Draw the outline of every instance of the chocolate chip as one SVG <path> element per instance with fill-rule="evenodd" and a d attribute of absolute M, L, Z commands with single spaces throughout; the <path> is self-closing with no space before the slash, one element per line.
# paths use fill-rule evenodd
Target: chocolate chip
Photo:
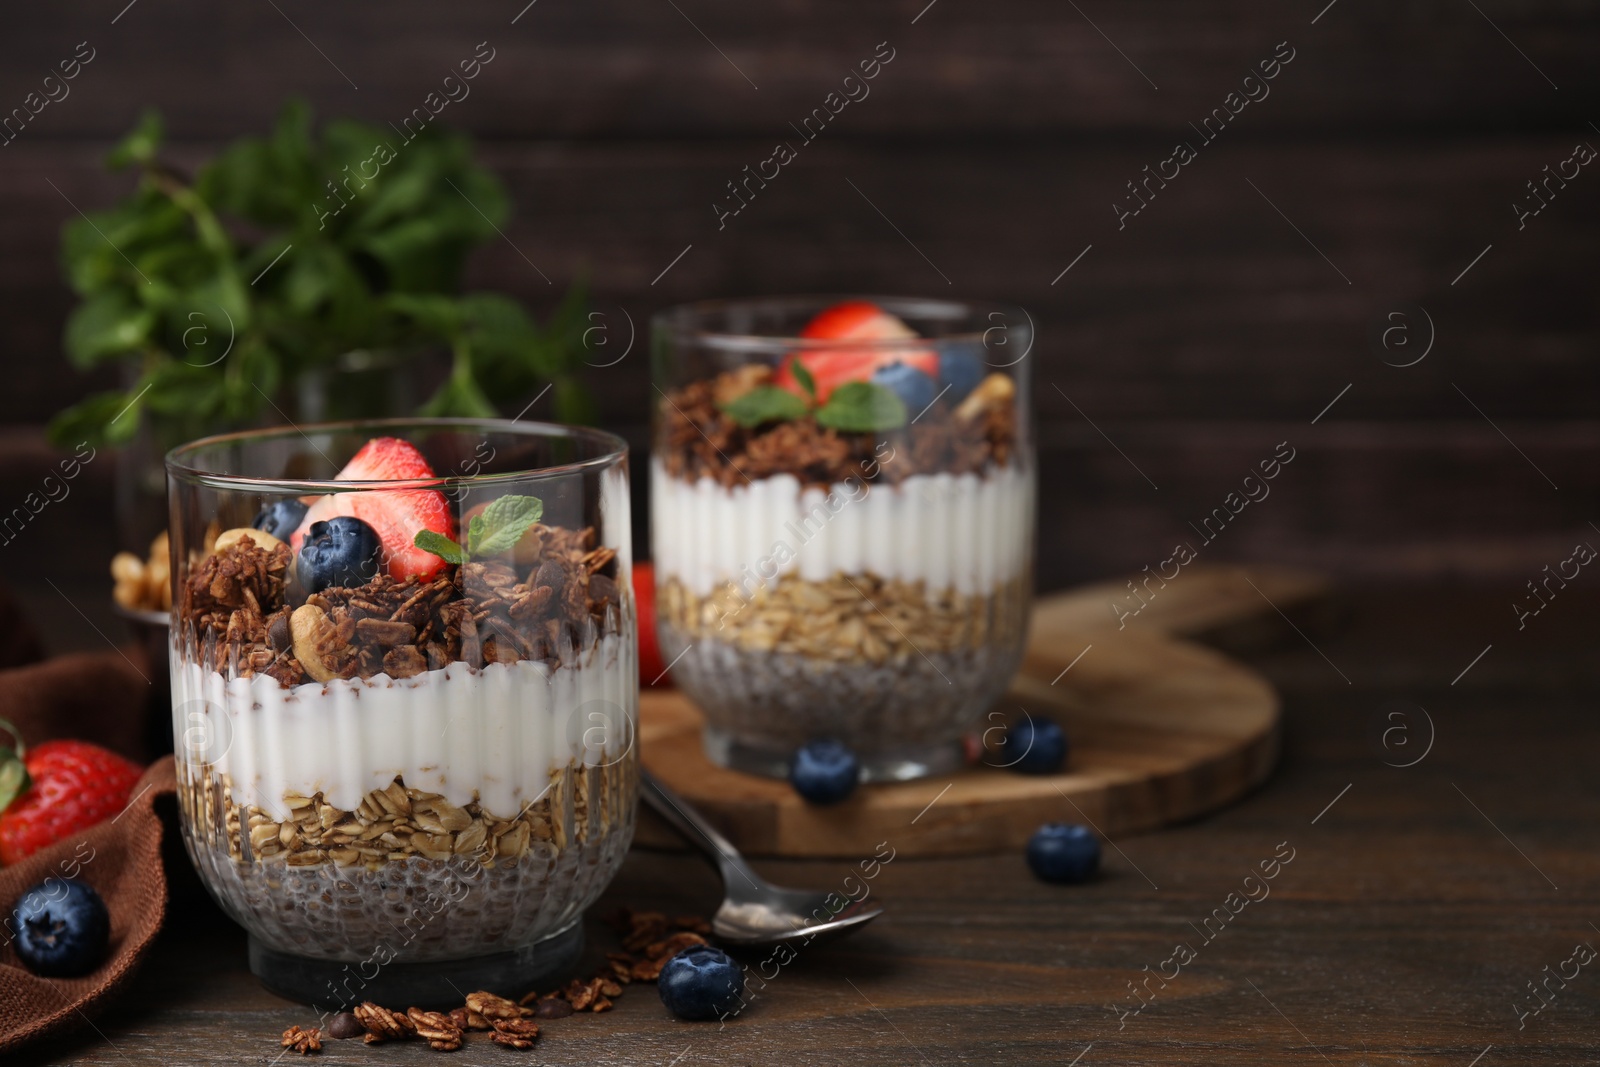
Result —
<path fill-rule="evenodd" d="M 334 1016 L 330 1021 L 327 1032 L 331 1038 L 341 1040 L 349 1039 L 363 1036 L 367 1032 L 354 1014 L 343 1012 Z"/>
<path fill-rule="evenodd" d="M 289 623 L 289 612 L 279 611 L 268 620 L 268 635 L 273 649 L 280 652 L 287 651 L 292 647 L 292 638 Z"/>
<path fill-rule="evenodd" d="M 575 1012 L 570 1003 L 558 997 L 548 997 L 538 1000 L 535 1011 L 535 1017 L 543 1019 L 554 1018 L 563 1018 L 571 1015 Z"/>

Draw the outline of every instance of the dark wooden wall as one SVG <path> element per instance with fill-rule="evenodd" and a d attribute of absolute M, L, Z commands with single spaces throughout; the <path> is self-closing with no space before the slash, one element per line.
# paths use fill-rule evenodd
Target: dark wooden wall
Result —
<path fill-rule="evenodd" d="M 572 277 L 587 276 L 619 335 L 670 302 L 717 295 L 848 290 L 999 297 L 1028 306 L 1040 329 L 1033 361 L 1042 468 L 1041 583 L 1048 587 L 1161 560 L 1281 440 L 1297 448 L 1297 459 L 1204 555 L 1297 562 L 1365 580 L 1456 578 L 1521 582 L 1562 557 L 1600 521 L 1596 281 L 1600 167 L 1587 166 L 1520 230 L 1511 204 L 1581 141 L 1600 146 L 1600 17 L 1572 0 L 1347 0 L 1302 2 L 1062 0 L 778 0 L 501 0 L 453 5 L 262 0 L 220 6 L 162 0 L 94 0 L 12 9 L 0 37 L 0 110 L 10 109 L 83 40 L 97 50 L 65 101 L 47 107 L 0 156 L 0 347 L 9 383 L 0 395 L 0 504 L 29 491 L 50 461 L 39 430 L 48 414 L 95 384 L 64 369 L 58 335 L 69 301 L 56 264 L 57 230 L 75 209 L 107 205 L 127 184 L 98 165 L 106 146 L 149 104 L 166 112 L 177 158 L 194 163 L 236 134 L 263 130 L 289 95 L 308 97 L 319 113 L 397 122 L 484 40 L 496 59 L 441 118 L 472 134 L 515 198 L 515 221 L 472 265 L 472 280 L 547 306 Z M 40 578 L 47 572 L 99 621 L 112 465 L 96 463 L 73 496 L 0 551 L 0 572 L 72 633 L 83 625 Z M 760 160 L 885 40 L 896 56 L 813 144 L 720 232 L 711 206 L 729 179 Z M 642 338 L 627 359 L 592 375 L 608 421 L 639 436 L 650 393 Z M 1371 324 L 1406 303 L 1425 307 L 1438 336 L 1427 358 L 1413 367 L 1386 366 L 1370 344 Z M 1283 42 L 1295 57 L 1210 145 L 1191 130 Z M 1199 156 L 1121 230 L 1112 204 L 1183 139 Z"/>

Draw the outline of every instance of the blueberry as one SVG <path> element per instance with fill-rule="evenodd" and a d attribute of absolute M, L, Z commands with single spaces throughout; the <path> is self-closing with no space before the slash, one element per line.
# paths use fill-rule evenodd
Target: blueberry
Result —
<path fill-rule="evenodd" d="M 790 769 L 790 782 L 800 796 L 813 804 L 825 805 L 840 802 L 852 793 L 858 782 L 860 770 L 859 763 L 853 752 L 839 741 L 829 739 L 813 741 L 800 748 L 796 753 Z"/>
<path fill-rule="evenodd" d="M 683 950 L 669 960 L 660 972 L 658 980 L 659 993 L 664 1004 L 675 1015 L 686 1020 L 710 1020 L 735 1012 L 743 1005 L 744 977 L 741 967 L 722 950 L 706 945 L 696 945 Z"/>
<path fill-rule="evenodd" d="M 1067 884 L 1079 883 L 1088 879 L 1098 868 L 1101 852 L 1100 843 L 1091 830 L 1084 826 L 1059 823 L 1049 823 L 1040 827 L 1029 840 L 1026 853 L 1028 864 L 1038 878 L 1047 882 Z"/>
<path fill-rule="evenodd" d="M 1002 766 L 1021 773 L 1038 775 L 1057 774 L 1065 764 L 1069 746 L 1062 728 L 1051 719 L 1025 714 L 1022 718 L 1012 723 L 1006 732 Z"/>
<path fill-rule="evenodd" d="M 968 395 L 987 374 L 987 369 L 981 357 L 973 353 L 959 350 L 950 350 L 941 354 L 939 368 L 940 381 L 950 388 L 944 397 L 951 403 L 957 403 Z"/>
<path fill-rule="evenodd" d="M 94 971 L 104 959 L 109 936 L 109 915 L 101 896 L 86 883 L 74 880 L 52 878 L 24 892 L 16 905 L 11 922 L 17 954 L 34 973 L 48 977 L 79 977 Z"/>
<path fill-rule="evenodd" d="M 930 405 L 938 395 L 940 387 L 929 375 L 907 364 L 896 362 L 880 368 L 872 376 L 872 381 L 895 392 L 906 405 L 910 418 L 914 418 Z"/>
<path fill-rule="evenodd" d="M 309 594 L 331 587 L 357 587 L 365 584 L 378 574 L 383 553 L 381 540 L 372 526 L 353 516 L 337 516 L 328 520 L 312 523 L 299 552 L 298 579 Z"/>
<path fill-rule="evenodd" d="M 286 542 L 298 528 L 308 510 L 308 505 L 294 498 L 286 498 L 270 503 L 261 510 L 253 521 L 252 526 Z"/>

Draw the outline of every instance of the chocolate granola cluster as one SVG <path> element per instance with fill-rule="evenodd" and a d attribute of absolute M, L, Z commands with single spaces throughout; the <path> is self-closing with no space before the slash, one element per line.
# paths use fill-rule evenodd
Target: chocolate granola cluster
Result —
<path fill-rule="evenodd" d="M 593 634 L 617 629 L 622 608 L 615 549 L 595 546 L 595 530 L 536 525 L 513 556 L 448 566 L 431 579 L 393 578 L 384 573 L 359 587 L 331 587 L 305 596 L 293 580 L 293 556 L 288 546 L 246 531 L 194 565 L 183 584 L 179 617 L 200 649 L 216 648 L 212 662 L 241 676 L 266 673 L 286 687 L 309 681 L 371 677 L 381 673 L 398 680 L 461 661 L 473 667 L 524 660 L 560 661 Z"/>
<path fill-rule="evenodd" d="M 727 487 L 778 474 L 791 474 L 807 486 L 827 487 L 881 466 L 882 476 L 892 485 L 919 473 L 980 473 L 991 465 L 1005 465 L 1013 454 L 1018 430 L 1014 385 L 1004 375 L 994 374 L 958 404 L 941 397 L 908 424 L 897 429 L 875 433 L 845 433 L 823 426 L 812 416 L 745 427 L 722 410 L 733 398 L 769 382 L 769 368 L 746 366 L 667 392 L 659 408 L 657 451 L 671 476 L 688 482 L 708 477 Z M 884 441 L 892 447 L 892 461 L 885 461 Z"/>
<path fill-rule="evenodd" d="M 609 1010 L 632 982 L 655 982 L 666 963 L 689 947 L 709 944 L 710 924 L 697 916 L 668 917 L 662 912 L 622 909 L 606 919 L 623 939 L 624 952 L 606 952 L 606 962 L 590 979 L 574 978 L 563 987 L 547 993 L 531 991 L 516 1001 L 485 991 L 466 994 L 463 1005 L 448 1012 L 428 1011 L 414 1007 L 398 1011 L 367 1000 L 330 1019 L 327 1036 L 340 1040 L 360 1037 L 365 1045 L 411 1040 L 424 1041 L 434 1051 L 455 1052 L 468 1042 L 468 1033 L 485 1033 L 493 1043 L 518 1050 L 529 1050 L 542 1032 L 537 1021 L 564 1018 L 583 1012 L 601 1013 Z M 291 1026 L 281 1036 L 280 1047 L 307 1055 L 323 1050 L 323 1029 Z"/>

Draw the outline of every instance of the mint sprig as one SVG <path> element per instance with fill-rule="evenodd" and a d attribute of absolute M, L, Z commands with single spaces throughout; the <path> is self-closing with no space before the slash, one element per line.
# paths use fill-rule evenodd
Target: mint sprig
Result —
<path fill-rule="evenodd" d="M 825 403 L 818 404 L 814 376 L 796 359 L 790 363 L 795 377 L 808 396 L 803 397 L 787 389 L 771 385 L 759 386 L 719 406 L 721 411 L 740 425 L 749 428 L 772 422 L 791 421 L 813 413 L 819 425 L 843 432 L 860 433 L 892 430 L 906 425 L 909 415 L 903 400 L 892 389 L 874 382 L 863 381 L 847 382 L 834 389 Z"/>
<path fill-rule="evenodd" d="M 425 529 L 418 532 L 414 537 L 413 545 L 438 556 L 446 562 L 457 565 L 465 562 L 465 554 L 461 545 L 447 536 L 432 530 Z"/>
<path fill-rule="evenodd" d="M 791 366 L 796 379 L 814 403 L 817 397 L 817 390 L 815 380 L 812 374 L 797 357 L 791 359 Z"/>
<path fill-rule="evenodd" d="M 508 494 L 493 501 L 479 514 L 472 517 L 468 524 L 464 546 L 436 531 L 423 529 L 414 536 L 413 545 L 440 557 L 447 563 L 459 565 L 473 559 L 496 556 L 511 550 L 526 532 L 542 518 L 543 505 L 540 499 L 532 496 Z"/>
<path fill-rule="evenodd" d="M 742 426 L 753 427 L 769 422 L 788 421 L 803 417 L 811 408 L 805 399 L 777 386 L 762 385 L 722 405 L 722 411 Z"/>
<path fill-rule="evenodd" d="M 887 387 L 871 382 L 848 382 L 839 386 L 831 393 L 827 402 L 817 409 L 815 417 L 820 425 L 844 432 L 874 432 L 894 429 L 907 424 L 909 412 L 899 395 Z"/>

